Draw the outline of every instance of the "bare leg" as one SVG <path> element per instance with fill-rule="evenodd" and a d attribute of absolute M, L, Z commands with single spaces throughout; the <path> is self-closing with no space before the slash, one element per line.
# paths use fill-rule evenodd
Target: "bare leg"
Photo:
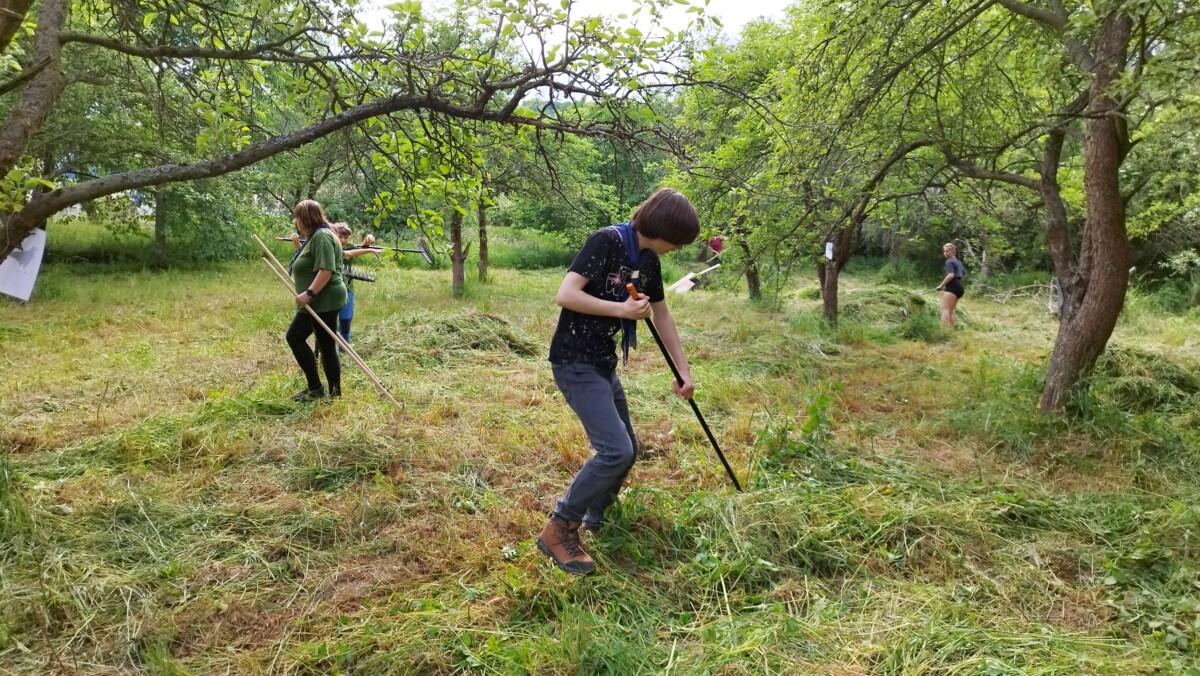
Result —
<path fill-rule="evenodd" d="M 953 328 L 955 327 L 955 311 L 958 299 L 954 293 L 948 292 L 943 292 L 941 304 L 941 321 L 943 324 Z"/>

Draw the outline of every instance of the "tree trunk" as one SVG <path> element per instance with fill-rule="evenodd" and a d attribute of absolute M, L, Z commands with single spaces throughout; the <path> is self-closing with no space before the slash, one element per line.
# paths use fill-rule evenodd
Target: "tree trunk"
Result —
<path fill-rule="evenodd" d="M 463 245 L 462 230 L 462 215 L 459 211 L 453 210 L 450 230 L 452 249 L 451 253 L 452 269 L 452 285 L 454 297 L 461 297 L 464 291 L 465 279 L 464 264 L 466 256 L 466 252 Z"/>
<path fill-rule="evenodd" d="M 743 268 L 745 272 L 748 289 L 748 295 L 751 301 L 759 301 L 762 297 L 761 279 L 755 258 L 748 243 L 750 231 L 746 226 L 746 215 L 740 215 L 732 225 L 730 231 L 736 244 L 741 250 L 743 254 Z"/>
<path fill-rule="evenodd" d="M 32 5 L 32 0 L 0 0 L 0 55 L 5 52 L 16 34 L 27 13 Z"/>
<path fill-rule="evenodd" d="M 899 265 L 901 254 L 906 243 L 904 235 L 890 231 L 885 231 L 885 235 L 888 254 L 889 265 L 895 270 Z"/>
<path fill-rule="evenodd" d="M 968 257 L 976 267 L 976 277 L 982 281 L 987 279 L 990 273 L 990 268 L 988 256 L 988 250 L 990 235 L 985 231 L 980 233 L 980 250 L 977 252 L 971 244 L 969 239 L 962 239 L 964 251 L 960 251 L 960 261 Z"/>
<path fill-rule="evenodd" d="M 488 250 L 487 227 L 487 219 L 486 212 L 488 208 L 482 197 L 479 202 L 477 212 L 478 216 L 479 236 L 479 251 L 478 278 L 481 284 L 488 282 Z"/>
<path fill-rule="evenodd" d="M 1087 211 L 1079 262 L 1078 288 L 1073 293 L 1064 286 L 1064 313 L 1049 364 L 1040 407 L 1044 411 L 1060 411 L 1079 403 L 1078 398 L 1086 395 L 1086 378 L 1107 344 L 1123 306 L 1128 280 L 1131 253 L 1125 227 L 1125 211 L 1119 183 L 1119 171 L 1127 147 L 1117 102 L 1107 92 L 1118 77 L 1133 24 L 1127 15 L 1114 13 L 1105 17 L 1098 37 L 1090 91 L 1084 143 L 1084 182 Z"/>
<path fill-rule="evenodd" d="M 156 266 L 167 267 L 167 236 L 166 229 L 167 223 L 166 219 L 167 213 L 167 190 L 165 185 L 160 185 L 156 187 L 155 198 L 155 217 L 153 249 Z"/>
<path fill-rule="evenodd" d="M 761 280 L 759 272 L 754 258 L 744 237 L 738 237 L 736 241 L 738 246 L 742 249 L 744 256 L 744 267 L 748 289 L 749 298 L 753 301 L 758 301 L 762 298 Z"/>
<path fill-rule="evenodd" d="M 1042 165 L 1039 191 L 1046 209 L 1044 225 L 1055 271 L 1064 299 L 1064 317 L 1069 310 L 1072 316 L 1082 300 L 1082 286 L 1078 280 L 1078 272 L 1075 267 L 1074 254 L 1069 231 L 1068 218 L 1065 205 L 1062 199 L 1057 176 L 1062 150 L 1065 140 L 1065 128 L 1050 129 Z"/>
<path fill-rule="evenodd" d="M 68 0 L 45 0 L 39 13 L 32 54 L 27 66 L 45 63 L 24 87 L 0 129 L 0 175 L 7 175 L 18 163 L 30 140 L 43 123 L 64 90 L 67 82 L 59 67 L 61 52 L 59 34 L 66 22 L 69 11 Z M 34 228 L 43 223 L 51 213 L 44 213 L 17 211 L 3 215 L 4 231 L 0 238 L 0 260 L 6 259 Z M 5 3 L 6 8 L 17 3 Z"/>
<path fill-rule="evenodd" d="M 833 245 L 833 260 L 823 259 L 818 267 L 821 278 L 822 304 L 825 318 L 831 325 L 836 325 L 838 316 L 840 273 L 852 256 L 863 223 L 866 217 L 866 210 L 854 210 L 846 226 L 833 234 L 831 238 Z"/>
<path fill-rule="evenodd" d="M 45 0 L 39 13 L 33 52 L 27 65 L 36 64 L 44 60 L 49 60 L 49 65 L 38 72 L 22 90 L 19 98 L 10 110 L 8 117 L 0 128 L 0 175 L 5 175 L 17 165 L 29 142 L 50 113 L 65 88 L 66 80 L 60 69 L 61 46 L 59 35 L 67 19 L 69 9 L 67 0 Z"/>
<path fill-rule="evenodd" d="M 929 139 L 921 139 L 897 147 L 879 167 L 874 175 L 864 184 L 856 201 L 847 206 L 842 217 L 841 227 L 835 230 L 828 241 L 833 241 L 833 260 L 819 265 L 822 278 L 822 298 L 824 315 L 831 324 L 836 325 L 838 312 L 838 278 L 842 269 L 847 265 L 861 238 L 862 227 L 871 209 L 870 201 L 876 189 L 886 177 L 892 168 L 914 151 L 933 144 Z"/>
<path fill-rule="evenodd" d="M 990 275 L 989 250 L 990 240 L 990 236 L 987 232 L 983 232 L 980 236 L 980 250 L 978 258 L 978 262 L 979 268 L 976 276 L 981 281 L 987 280 Z"/>
<path fill-rule="evenodd" d="M 823 312 L 826 319 L 830 324 L 836 326 L 838 315 L 838 294 L 840 269 L 836 262 L 832 262 L 822 265 L 823 279 L 821 287 Z"/>

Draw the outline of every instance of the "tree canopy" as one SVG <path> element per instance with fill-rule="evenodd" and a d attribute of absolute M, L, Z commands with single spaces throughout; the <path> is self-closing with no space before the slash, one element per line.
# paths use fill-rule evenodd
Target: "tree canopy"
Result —
<path fill-rule="evenodd" d="M 896 266 L 907 246 L 948 238 L 957 241 L 981 278 L 1004 266 L 1051 266 L 1064 295 L 1061 322 L 1041 404 L 1047 411 L 1067 408 L 1111 336 L 1135 263 L 1147 274 L 1191 274 L 1199 237 L 1194 141 L 1200 17 L 1191 4 L 1111 0 L 796 1 L 782 20 L 753 22 L 734 40 L 719 36 L 698 2 L 687 25 L 667 25 L 664 8 L 688 0 L 641 0 L 627 16 L 581 16 L 570 0 L 464 0 L 434 7 L 413 1 L 390 3 L 383 25 L 368 24 L 355 1 L 221 2 L 48 0 L 10 3 L 0 22 L 0 46 L 10 79 L 0 86 L 0 211 L 5 256 L 52 214 L 72 205 L 132 190 L 154 193 L 156 206 L 203 230 L 194 213 L 209 210 L 231 223 L 249 216 L 219 206 L 241 191 L 268 212 L 336 186 L 335 210 L 438 233 L 449 223 L 456 291 L 470 244 L 462 240 L 464 218 L 479 223 L 480 278 L 486 277 L 486 212 L 502 202 L 501 223 L 580 232 L 620 218 L 660 181 L 683 187 L 704 215 L 705 233 L 730 236 L 729 267 L 739 267 L 752 298 L 776 294 L 798 269 L 816 268 L 828 320 L 838 319 L 838 276 L 854 255 L 876 248 Z M 212 181 L 243 168 L 239 179 Z"/>

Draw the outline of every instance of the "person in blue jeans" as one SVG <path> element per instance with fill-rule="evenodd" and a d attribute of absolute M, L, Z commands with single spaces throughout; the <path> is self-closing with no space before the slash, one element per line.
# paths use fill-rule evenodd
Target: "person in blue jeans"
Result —
<path fill-rule="evenodd" d="M 607 227 L 592 234 L 576 256 L 557 292 L 556 302 L 562 309 L 551 343 L 549 356 L 555 381 L 569 406 L 580 420 L 595 453 L 579 471 L 537 538 L 537 547 L 567 573 L 582 575 L 595 571 L 595 563 L 583 548 L 578 529 L 597 531 L 603 522 L 605 509 L 614 501 L 635 461 L 638 447 L 625 394 L 617 374 L 616 333 L 621 330 L 623 354 L 627 361 L 629 348 L 636 345 L 636 323 L 653 313 L 655 324 L 683 379 L 682 387 L 672 379 L 676 395 L 690 399 L 695 388 L 674 322 L 666 306 L 659 256 L 692 243 L 699 234 L 699 220 L 693 207 L 683 194 L 671 189 L 660 189 L 634 210 L 629 222 Z M 633 300 L 625 285 L 632 282 L 641 297 Z"/>
<path fill-rule="evenodd" d="M 338 237 L 341 244 L 345 263 L 343 273 L 348 292 L 346 302 L 339 314 L 338 323 L 338 331 L 345 341 L 349 344 L 351 324 L 354 314 L 354 294 L 353 280 L 350 276 L 353 271 L 352 259 L 367 254 L 374 254 L 377 258 L 381 255 L 379 249 L 367 249 L 376 241 L 373 235 L 367 233 L 359 247 L 348 248 L 352 230 L 349 224 L 342 222 L 332 224 L 331 228 Z"/>

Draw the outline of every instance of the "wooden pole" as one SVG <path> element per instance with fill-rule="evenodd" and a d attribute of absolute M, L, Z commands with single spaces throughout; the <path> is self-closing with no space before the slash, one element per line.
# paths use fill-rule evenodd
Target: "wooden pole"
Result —
<path fill-rule="evenodd" d="M 402 404 L 395 400 L 383 384 L 344 339 L 341 335 L 324 323 L 313 309 L 307 305 L 303 305 L 313 320 L 317 324 L 330 335 L 346 354 L 350 355 L 352 359 L 375 386 L 383 397 L 398 407 L 403 408 Z M 293 286 L 283 267 L 263 242 L 255 235 L 251 236 L 264 252 L 263 260 L 289 291 L 293 291 Z"/>

